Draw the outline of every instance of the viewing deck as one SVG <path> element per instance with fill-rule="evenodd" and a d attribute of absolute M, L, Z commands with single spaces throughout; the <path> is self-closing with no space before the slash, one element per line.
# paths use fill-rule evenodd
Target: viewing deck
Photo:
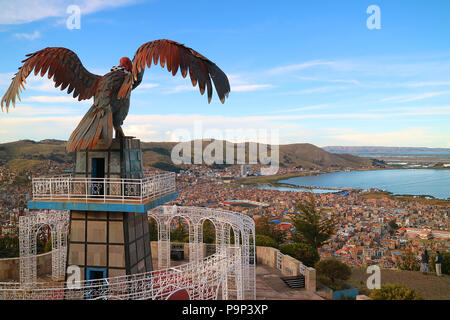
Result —
<path fill-rule="evenodd" d="M 176 191 L 175 177 L 175 173 L 166 173 L 147 176 L 142 179 L 98 178 L 73 177 L 70 175 L 51 177 L 41 177 L 32 179 L 32 198 L 28 203 L 28 209 L 34 209 L 75 210 L 82 210 L 128 212 L 146 212 L 151 209 L 166 202 L 176 199 L 178 195 Z"/>

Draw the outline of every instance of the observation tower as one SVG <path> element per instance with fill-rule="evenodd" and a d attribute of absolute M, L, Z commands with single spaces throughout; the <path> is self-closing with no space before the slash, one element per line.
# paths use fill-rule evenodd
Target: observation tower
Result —
<path fill-rule="evenodd" d="M 203 300 L 256 299 L 256 269 L 255 226 L 252 218 L 243 214 L 214 208 L 198 207 L 168 206 L 163 204 L 177 198 L 175 173 L 145 175 L 143 169 L 142 152 L 139 140 L 129 137 L 114 140 L 108 149 L 100 142 L 91 150 L 77 152 L 74 172 L 69 175 L 46 177 L 32 177 L 32 197 L 28 203 L 29 212 L 19 218 L 20 264 L 20 282 L 0 282 L 0 300 L 91 300 L 96 299 L 119 300 L 157 300 L 180 299 Z M 36 240 L 38 232 L 44 226 L 50 226 L 52 245 L 51 258 L 53 282 L 39 282 L 37 269 L 38 261 Z M 189 243 L 183 244 L 189 260 L 181 265 L 171 265 L 170 225 L 179 218 L 185 219 L 189 232 Z M 216 230 L 215 252 L 209 255 L 203 242 L 203 224 L 206 219 L 212 222 Z M 158 240 L 153 255 L 159 263 L 153 263 L 148 218 L 156 219 Z M 74 282 L 68 269 L 74 266 L 79 270 L 79 279 Z"/>
<path fill-rule="evenodd" d="M 101 140 L 92 150 L 77 151 L 74 174 L 68 176 L 46 177 L 32 179 L 33 197 L 28 203 L 28 209 L 69 210 L 69 232 L 67 250 L 67 265 L 75 265 L 81 268 L 81 280 L 93 280 L 153 271 L 147 211 L 177 198 L 178 194 L 175 190 L 175 173 L 144 176 L 142 152 L 139 140 L 132 137 L 114 139 L 110 147 L 106 149 Z"/>

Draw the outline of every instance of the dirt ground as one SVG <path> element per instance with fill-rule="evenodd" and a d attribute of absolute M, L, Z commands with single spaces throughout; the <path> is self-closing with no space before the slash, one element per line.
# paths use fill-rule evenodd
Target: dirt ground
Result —
<path fill-rule="evenodd" d="M 417 291 L 421 295 L 423 299 L 430 300 L 450 300 L 450 275 L 443 275 L 442 277 L 438 277 L 434 274 L 429 274 L 425 275 L 416 271 L 391 270 L 381 269 L 381 284 L 392 283 L 401 283 Z M 367 279 L 370 275 L 366 273 L 366 269 L 361 269 L 352 269 L 352 275 L 349 282 L 360 290 L 361 294 L 370 294 L 370 290 L 367 289 L 366 284 Z"/>

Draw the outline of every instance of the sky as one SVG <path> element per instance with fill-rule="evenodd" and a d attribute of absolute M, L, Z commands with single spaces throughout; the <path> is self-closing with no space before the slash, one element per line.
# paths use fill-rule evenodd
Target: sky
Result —
<path fill-rule="evenodd" d="M 5 93 L 15 72 L 26 55 L 46 47 L 66 47 L 76 52 L 86 69 L 100 75 L 107 73 L 124 56 L 133 57 L 138 47 L 148 41 L 159 39 L 171 39 L 189 46 L 217 64 L 229 76 L 231 92 L 225 104 L 221 104 L 215 93 L 211 102 L 178 73 L 175 77 L 159 66 L 152 66 L 145 74 L 142 84 L 132 92 L 130 110 L 123 126 L 125 134 L 135 136 L 144 141 L 175 141 L 182 132 L 190 132 L 193 138 L 226 138 L 226 132 L 256 133 L 260 142 L 265 137 L 278 137 L 279 143 L 310 143 L 320 146 L 390 146 L 413 147 L 450 147 L 450 18 L 450 1 L 383 1 L 379 0 L 311 1 L 222 1 L 120 0 L 116 1 L 98 0 L 0 0 L 0 97 Z M 0 111 L 0 143 L 20 140 L 67 139 L 92 103 L 90 99 L 80 102 L 56 88 L 51 80 L 30 75 L 20 101 L 8 113 Z M 71 4 L 80 7 L 80 28 L 69 29 L 66 21 L 73 22 L 67 10 Z M 379 28 L 369 29 L 374 11 L 366 11 L 371 4 L 379 7 Z"/>

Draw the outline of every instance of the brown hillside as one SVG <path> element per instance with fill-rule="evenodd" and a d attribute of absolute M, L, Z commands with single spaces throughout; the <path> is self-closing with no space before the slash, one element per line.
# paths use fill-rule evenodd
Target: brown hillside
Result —
<path fill-rule="evenodd" d="M 371 165 L 371 160 L 347 154 L 333 154 L 311 144 L 304 143 L 302 144 L 288 144 L 279 146 L 280 155 L 279 156 L 280 166 L 300 166 L 307 169 L 312 168 L 318 169 L 329 168 L 348 168 L 346 167 L 359 168 Z M 37 142 L 29 140 L 22 140 L 15 142 L 0 144 L 0 165 L 3 165 L 12 160 L 18 159 L 39 160 L 51 160 L 61 162 L 72 162 L 74 154 L 67 154 L 65 150 L 65 141 L 57 140 L 44 140 Z M 172 148 L 177 144 L 174 142 L 142 142 L 142 147 L 144 155 L 144 165 L 154 165 L 162 168 L 167 165 L 172 166 L 171 155 Z M 245 143 L 245 148 L 246 162 L 249 158 L 249 143 Z M 242 145 L 233 144 L 235 162 L 237 155 L 237 147 L 242 148 Z M 203 149 L 212 142 L 211 140 L 202 140 Z M 191 141 L 191 159 L 193 159 L 194 145 Z M 222 142 L 224 150 L 224 160 L 226 155 L 225 142 Z M 270 145 L 269 148 L 268 146 L 270 156 Z"/>

